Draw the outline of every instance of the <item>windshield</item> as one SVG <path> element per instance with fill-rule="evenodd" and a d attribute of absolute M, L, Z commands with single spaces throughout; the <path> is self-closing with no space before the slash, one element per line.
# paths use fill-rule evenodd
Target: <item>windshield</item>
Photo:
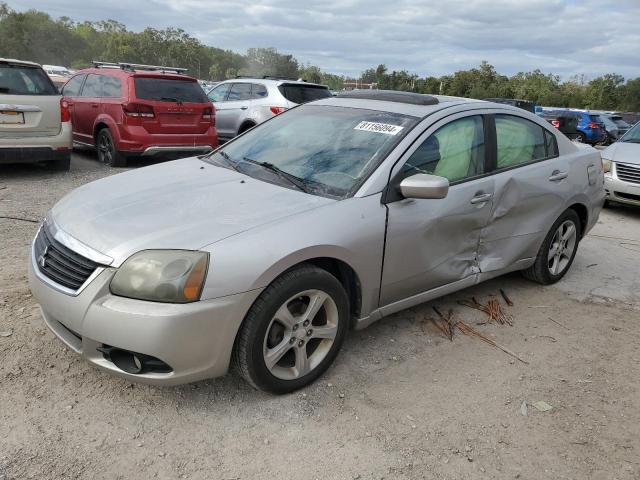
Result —
<path fill-rule="evenodd" d="M 629 124 L 620 117 L 611 117 L 611 119 L 618 127 L 623 128 L 627 128 L 627 129 L 631 127 L 631 125 Z"/>
<path fill-rule="evenodd" d="M 344 198 L 354 191 L 418 121 L 415 117 L 380 111 L 317 105 L 304 105 L 277 116 L 230 142 L 211 155 L 210 161 L 218 163 L 228 162 L 242 173 L 293 188 L 292 182 L 283 180 L 284 174 L 303 183 L 305 190 L 309 193 L 337 198 Z M 273 167 L 280 171 L 279 176 Z"/>
<path fill-rule="evenodd" d="M 637 122 L 633 128 L 632 128 L 624 135 L 622 137 L 619 141 L 624 142 L 640 143 L 640 122 Z"/>
<path fill-rule="evenodd" d="M 19 95 L 59 95 L 58 89 L 57 89 L 46 74 L 40 67 L 5 63 L 0 62 L 0 94 Z"/>
<path fill-rule="evenodd" d="M 190 80 L 185 80 L 147 77 L 136 77 L 134 81 L 135 86 L 136 96 L 139 99 L 167 102 L 208 103 L 208 99 L 198 82 Z"/>

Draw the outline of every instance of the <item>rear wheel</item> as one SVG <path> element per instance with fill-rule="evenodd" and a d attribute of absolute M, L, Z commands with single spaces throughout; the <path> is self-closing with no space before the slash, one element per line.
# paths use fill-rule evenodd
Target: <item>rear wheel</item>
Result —
<path fill-rule="evenodd" d="M 234 362 L 243 377 L 256 388 L 276 393 L 288 393 L 305 386 L 319 377 L 331 364 L 337 355 L 347 333 L 349 320 L 349 302 L 346 292 L 338 280 L 328 272 L 312 265 L 303 265 L 284 274 L 272 283 L 258 298 L 247 315 L 239 332 L 234 351 Z"/>
<path fill-rule="evenodd" d="M 581 143 L 586 143 L 587 140 L 585 134 L 580 132 L 576 135 L 575 140 Z"/>
<path fill-rule="evenodd" d="M 532 266 L 522 272 L 525 277 L 541 284 L 551 284 L 557 282 L 566 274 L 574 259 L 581 234 L 581 225 L 577 213 L 572 209 L 568 209 L 557 219 L 547 235 Z"/>
<path fill-rule="evenodd" d="M 239 135 L 254 127 L 255 125 L 254 123 L 248 122 L 241 126 L 238 132 L 238 136 Z"/>
<path fill-rule="evenodd" d="M 108 128 L 100 130 L 97 137 L 96 144 L 99 160 L 107 165 L 114 167 L 125 167 L 127 162 L 123 154 L 117 150 L 111 133 Z"/>

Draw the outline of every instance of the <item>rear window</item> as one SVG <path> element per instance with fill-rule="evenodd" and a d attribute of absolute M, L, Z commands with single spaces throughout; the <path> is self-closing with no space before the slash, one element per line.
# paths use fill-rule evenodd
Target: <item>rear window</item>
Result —
<path fill-rule="evenodd" d="M 144 77 L 135 77 L 134 81 L 136 96 L 139 99 L 166 102 L 171 102 L 208 103 L 209 101 L 206 95 L 197 81 L 173 79 Z"/>
<path fill-rule="evenodd" d="M 294 103 L 301 104 L 320 99 L 327 98 L 332 96 L 328 88 L 322 86 L 298 84 L 283 84 L 278 87 L 279 90 L 286 99 Z"/>
<path fill-rule="evenodd" d="M 58 90 L 43 70 L 39 67 L 33 67 L 22 65 L 4 63 L 0 63 L 0 94 L 21 95 L 59 95 Z"/>
<path fill-rule="evenodd" d="M 589 115 L 589 117 L 590 121 L 600 123 L 602 123 L 602 120 L 599 115 Z"/>

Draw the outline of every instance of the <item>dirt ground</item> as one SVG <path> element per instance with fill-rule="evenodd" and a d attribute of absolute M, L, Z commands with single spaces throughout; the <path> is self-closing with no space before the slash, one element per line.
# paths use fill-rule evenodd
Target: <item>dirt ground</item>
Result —
<path fill-rule="evenodd" d="M 603 211 L 597 226 L 582 243 L 570 274 L 560 283 L 546 288 L 526 281 L 515 273 L 386 318 L 363 331 L 351 333 L 335 365 L 317 383 L 295 394 L 277 397 L 252 390 L 234 374 L 215 380 L 173 388 L 158 388 L 131 384 L 94 369 L 65 348 L 46 328 L 27 286 L 26 269 L 29 245 L 38 224 L 0 218 L 0 479 L 266 479 L 270 478 L 303 479 L 640 479 L 640 209 L 619 207 Z M 119 172 L 100 165 L 92 154 L 75 155 L 69 173 L 52 173 L 36 166 L 0 166 L 0 215 L 38 219 L 65 193 L 92 180 Z M 526 360 L 528 365 L 476 339 L 457 333 L 451 343 L 427 320 L 434 317 L 432 306 L 448 311 Z M 503 288 L 516 305 L 505 309 L 514 317 L 514 326 L 482 325 L 484 313 L 461 306 L 456 302 L 474 296 L 483 302 Z M 532 404 L 544 401 L 554 408 L 542 413 Z"/>

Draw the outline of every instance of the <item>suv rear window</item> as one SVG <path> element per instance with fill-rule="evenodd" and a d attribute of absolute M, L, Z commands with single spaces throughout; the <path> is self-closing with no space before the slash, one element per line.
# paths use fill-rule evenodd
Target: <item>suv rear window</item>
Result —
<path fill-rule="evenodd" d="M 58 90 L 43 70 L 39 67 L 6 63 L 0 62 L 0 94 L 21 95 L 59 95 Z"/>
<path fill-rule="evenodd" d="M 170 102 L 208 103 L 209 101 L 206 95 L 197 81 L 161 78 L 141 77 L 135 77 L 134 82 L 136 95 L 137 99 L 148 100 Z"/>
<path fill-rule="evenodd" d="M 277 87 L 284 97 L 291 102 L 299 104 L 330 97 L 332 96 L 328 88 L 323 86 L 296 84 L 283 84 Z"/>

